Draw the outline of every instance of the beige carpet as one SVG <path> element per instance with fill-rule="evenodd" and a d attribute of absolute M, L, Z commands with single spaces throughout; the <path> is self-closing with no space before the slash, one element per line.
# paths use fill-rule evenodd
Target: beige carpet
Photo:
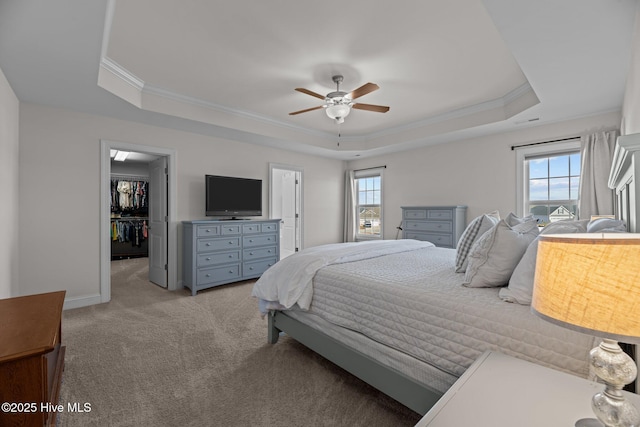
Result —
<path fill-rule="evenodd" d="M 60 414 L 60 426 L 366 426 L 413 426 L 421 417 L 332 364 L 286 336 L 273 346 L 266 342 L 266 320 L 259 317 L 256 300 L 250 296 L 253 281 L 205 290 L 193 298 L 187 290 L 169 292 L 146 281 L 146 259 L 112 261 L 112 302 L 64 312 L 62 339 L 67 348 L 65 369 L 60 401 L 66 408 L 69 403 L 90 404 L 90 412 Z"/>

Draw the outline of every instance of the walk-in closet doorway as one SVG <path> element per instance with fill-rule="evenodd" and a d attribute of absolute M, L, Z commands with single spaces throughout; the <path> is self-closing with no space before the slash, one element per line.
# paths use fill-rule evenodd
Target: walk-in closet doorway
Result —
<path fill-rule="evenodd" d="M 148 257 L 148 281 L 170 290 L 177 290 L 177 228 L 172 220 L 175 216 L 175 151 L 169 149 L 108 141 L 101 141 L 101 268 L 100 302 L 108 302 L 111 298 L 111 270 L 112 260 L 121 260 Z M 119 153 L 126 156 L 126 160 L 116 160 L 113 156 Z"/>

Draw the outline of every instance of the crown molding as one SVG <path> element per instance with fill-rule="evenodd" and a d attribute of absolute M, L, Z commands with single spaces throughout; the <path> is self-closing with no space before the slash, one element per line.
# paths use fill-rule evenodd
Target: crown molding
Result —
<path fill-rule="evenodd" d="M 148 84 L 112 59 L 104 55 L 100 63 L 101 71 L 107 72 L 132 88 L 139 94 L 140 103 L 139 107 L 145 110 L 144 101 L 144 95 L 156 97 L 187 106 L 233 115 L 238 117 L 297 132 L 310 136 L 332 142 L 336 142 L 336 136 L 331 133 L 306 128 L 249 111 L 230 107 L 168 90 L 164 88 Z M 349 144 L 359 144 L 358 150 L 367 150 L 361 145 L 373 140 L 435 125 L 444 122 L 463 118 L 497 109 L 505 120 L 514 114 L 508 114 L 506 110 L 508 106 L 524 97 L 535 93 L 527 81 L 502 97 L 436 115 L 417 121 L 371 133 L 339 137 L 341 142 Z M 127 101 L 127 96 L 121 96 L 116 87 L 103 87 Z"/>
<path fill-rule="evenodd" d="M 113 60 L 107 57 L 103 57 L 100 62 L 100 66 L 102 70 L 110 73 L 114 76 L 128 84 L 141 93 L 144 88 L 145 82 Z"/>
<path fill-rule="evenodd" d="M 246 110 L 233 108 L 201 99 L 185 95 L 152 85 L 145 84 L 142 90 L 142 95 L 147 94 L 184 104 L 216 111 L 256 121 L 283 128 L 285 128 L 309 135 L 326 139 L 333 138 L 332 134 L 325 132 L 313 130 L 278 120 Z"/>

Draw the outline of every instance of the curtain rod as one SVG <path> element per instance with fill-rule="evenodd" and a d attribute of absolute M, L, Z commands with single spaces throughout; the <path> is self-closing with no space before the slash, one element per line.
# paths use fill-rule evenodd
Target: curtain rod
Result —
<path fill-rule="evenodd" d="M 371 167 L 362 169 L 355 169 L 354 172 L 357 171 L 363 171 L 368 170 L 381 168 L 385 168 L 387 167 L 386 165 L 382 165 L 382 166 Z"/>
<path fill-rule="evenodd" d="M 560 139 L 545 141 L 532 143 L 517 145 L 512 145 L 511 148 L 512 151 L 516 149 L 517 148 L 539 145 L 551 143 L 560 142 L 578 139 L 581 137 L 579 136 L 573 136 L 575 137 L 571 137 Z"/>

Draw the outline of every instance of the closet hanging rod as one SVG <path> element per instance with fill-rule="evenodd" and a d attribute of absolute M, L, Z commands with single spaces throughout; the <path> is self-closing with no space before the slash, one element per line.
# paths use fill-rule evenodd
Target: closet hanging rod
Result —
<path fill-rule="evenodd" d="M 123 221 L 142 220 L 140 221 L 144 220 L 148 221 L 150 219 L 147 217 L 122 217 L 118 218 L 110 218 L 111 221 Z"/>
<path fill-rule="evenodd" d="M 110 174 L 111 177 L 122 178 L 130 178 L 134 180 L 142 180 L 147 181 L 149 180 L 149 176 L 136 175 L 126 174 L 121 174 L 114 173 Z"/>

